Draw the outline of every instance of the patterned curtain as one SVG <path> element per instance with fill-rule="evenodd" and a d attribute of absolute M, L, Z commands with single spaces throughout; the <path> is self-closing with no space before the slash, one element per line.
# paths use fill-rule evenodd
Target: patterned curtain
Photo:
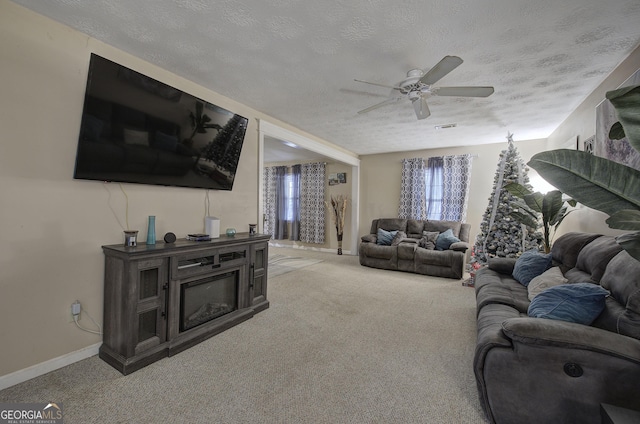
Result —
<path fill-rule="evenodd" d="M 426 195 L 425 172 L 425 162 L 423 158 L 415 158 L 411 159 L 402 159 L 402 176 L 400 202 L 398 216 L 400 218 L 419 219 L 423 220 L 426 219 Z"/>
<path fill-rule="evenodd" d="M 276 211 L 276 177 L 275 173 L 276 169 L 275 167 L 265 167 L 263 173 L 264 176 L 263 181 L 264 186 L 263 189 L 263 194 L 264 226 L 263 230 L 264 234 L 273 235 L 275 233 Z"/>
<path fill-rule="evenodd" d="M 300 189 L 301 169 L 301 165 L 297 164 L 292 166 L 292 175 L 291 173 L 292 184 L 291 197 L 292 197 L 290 214 L 291 220 L 291 230 L 290 239 L 295 241 L 300 240 Z"/>
<path fill-rule="evenodd" d="M 276 200 L 275 204 L 276 214 L 274 232 L 272 236 L 276 240 L 288 238 L 287 211 L 286 180 L 287 168 L 286 166 L 275 166 L 276 192 Z"/>
<path fill-rule="evenodd" d="M 470 181 L 472 161 L 473 157 L 467 153 L 467 155 L 445 156 L 443 158 L 444 163 L 443 172 L 443 185 L 445 196 L 443 197 L 442 210 L 442 220 L 448 220 L 466 222 L 467 206 L 470 188 Z"/>
<path fill-rule="evenodd" d="M 311 163 L 301 165 L 300 188 L 300 241 L 310 243 L 323 244 L 325 240 L 325 163 Z"/>

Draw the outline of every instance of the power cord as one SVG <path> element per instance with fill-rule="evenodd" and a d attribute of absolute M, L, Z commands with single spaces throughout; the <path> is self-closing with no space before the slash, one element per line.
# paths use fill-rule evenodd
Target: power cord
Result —
<path fill-rule="evenodd" d="M 75 324 L 80 330 L 94 334 L 103 335 L 101 326 L 95 321 L 89 313 L 84 310 L 85 315 L 89 317 L 89 318 L 99 330 L 99 331 L 88 329 L 80 325 L 78 321 L 81 309 L 80 303 L 76 301 L 72 306 L 72 310 L 73 318 Z"/>

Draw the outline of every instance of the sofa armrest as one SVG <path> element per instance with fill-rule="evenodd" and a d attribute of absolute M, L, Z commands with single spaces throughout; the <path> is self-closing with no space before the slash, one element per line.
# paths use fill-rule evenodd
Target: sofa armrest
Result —
<path fill-rule="evenodd" d="M 591 351 L 614 356 L 640 363 L 640 340 L 618 334 L 605 330 L 585 325 L 556 320 L 537 318 L 518 317 L 505 320 L 502 324 L 503 333 L 515 343 L 539 346 L 550 346 L 570 349 Z"/>
<path fill-rule="evenodd" d="M 464 252 L 470 248 L 469 243 L 461 241 L 459 242 L 455 242 L 450 245 L 449 250 L 459 251 Z"/>
<path fill-rule="evenodd" d="M 368 234 L 361 237 L 361 241 L 364 242 L 376 243 L 377 241 L 377 236 L 374 234 Z"/>
<path fill-rule="evenodd" d="M 493 258 L 489 258 L 488 263 L 488 268 L 501 274 L 512 275 L 513 271 L 516 261 L 516 259 L 512 258 L 507 258 L 495 257 Z"/>

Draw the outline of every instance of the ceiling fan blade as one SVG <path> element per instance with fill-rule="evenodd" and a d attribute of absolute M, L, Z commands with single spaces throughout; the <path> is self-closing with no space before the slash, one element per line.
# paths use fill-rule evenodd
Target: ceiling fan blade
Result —
<path fill-rule="evenodd" d="M 365 81 L 364 80 L 354 79 L 354 81 L 368 84 L 382 87 L 391 88 L 396 90 L 400 90 L 401 89 L 400 87 L 383 84 Z"/>
<path fill-rule="evenodd" d="M 412 100 L 413 105 L 416 116 L 418 120 L 424 119 L 430 116 L 430 111 L 425 98 L 421 96 L 421 97 Z"/>
<path fill-rule="evenodd" d="M 396 98 L 390 98 L 383 101 L 379 103 L 357 112 L 359 114 L 363 114 L 375 109 L 394 103 L 395 103 L 403 97 L 398 97 Z"/>
<path fill-rule="evenodd" d="M 440 96 L 448 96 L 471 97 L 487 97 L 494 93 L 494 87 L 488 86 L 462 86 L 458 87 L 444 87 L 432 88 L 431 91 L 432 94 Z"/>
<path fill-rule="evenodd" d="M 351 89 L 340 88 L 339 91 L 343 93 L 350 94 L 354 94 L 363 96 L 374 97 L 382 97 L 387 98 L 388 96 L 387 94 L 377 93 L 375 93 L 368 91 L 355 90 Z"/>
<path fill-rule="evenodd" d="M 435 83 L 461 64 L 464 63 L 462 59 L 456 56 L 445 56 L 444 58 L 428 71 L 425 75 L 420 78 L 420 82 L 427 85 L 431 85 Z"/>

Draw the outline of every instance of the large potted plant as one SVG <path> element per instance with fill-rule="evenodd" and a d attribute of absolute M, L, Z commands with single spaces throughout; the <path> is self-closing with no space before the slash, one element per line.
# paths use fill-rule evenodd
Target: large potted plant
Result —
<path fill-rule="evenodd" d="M 533 192 L 523 185 L 516 183 L 510 183 L 505 186 L 506 190 L 519 199 L 511 203 L 513 210 L 509 215 L 522 224 L 535 230 L 542 226 L 543 230 L 543 244 L 545 253 L 549 253 L 551 249 L 552 238 L 551 229 L 555 231 L 562 221 L 568 214 L 567 210 L 569 205 L 576 206 L 577 202 L 572 199 L 563 199 L 563 195 L 561 191 L 557 190 L 553 190 L 544 194 L 540 192 Z"/>
<path fill-rule="evenodd" d="M 548 182 L 577 201 L 588 207 L 606 213 L 609 217 L 606 222 L 610 228 L 631 231 L 616 238 L 617 242 L 635 259 L 640 260 L 640 171 L 605 158 L 598 157 L 582 151 L 561 149 L 539 153 L 533 156 L 528 165 L 539 173 Z M 640 151 L 640 85 L 620 89 L 607 92 L 606 96 L 612 103 L 616 110 L 620 125 L 614 125 L 610 134 L 614 138 L 619 138 L 624 133 L 633 149 Z"/>

